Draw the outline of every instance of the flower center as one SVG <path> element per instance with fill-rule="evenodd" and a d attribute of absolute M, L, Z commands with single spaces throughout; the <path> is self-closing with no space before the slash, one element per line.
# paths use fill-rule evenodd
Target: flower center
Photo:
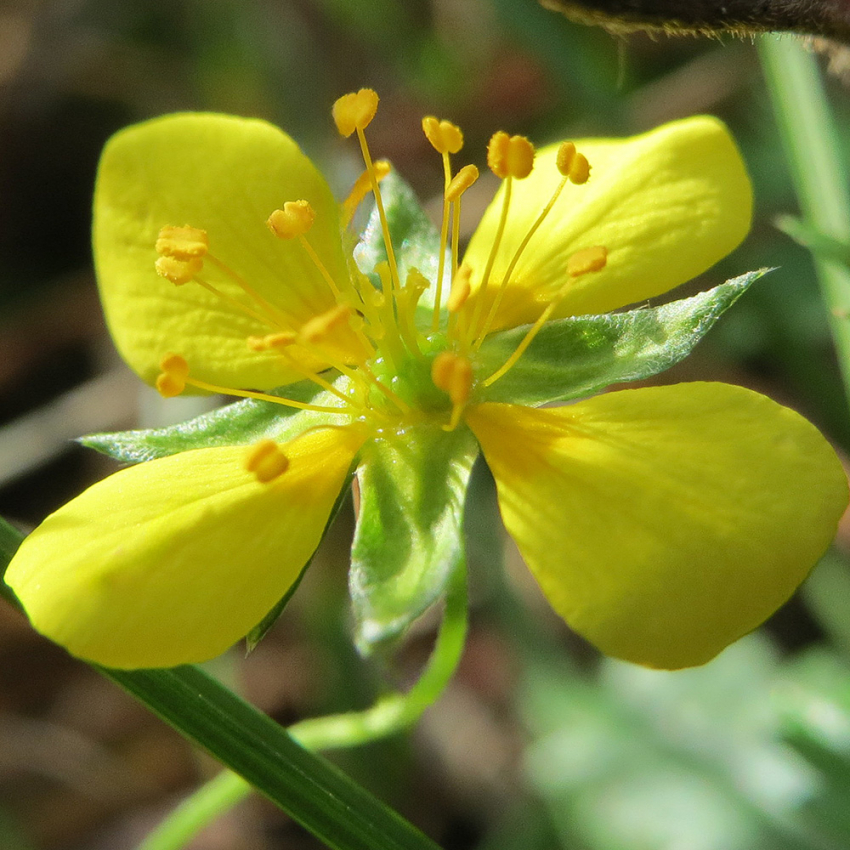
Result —
<path fill-rule="evenodd" d="M 271 213 L 266 223 L 274 237 L 298 244 L 322 278 L 334 305 L 301 322 L 270 302 L 211 252 L 207 232 L 192 226 L 164 226 L 156 243 L 156 272 L 179 287 L 191 282 L 228 303 L 229 307 L 251 318 L 262 332 L 247 338 L 246 345 L 254 352 L 280 359 L 283 366 L 334 396 L 333 404 L 318 405 L 251 390 L 222 387 L 194 378 L 186 360 L 173 352 L 163 359 L 157 387 L 165 397 L 180 394 L 187 385 L 206 391 L 251 398 L 339 416 L 385 434 L 425 422 L 439 423 L 446 431 L 457 428 L 478 387 L 491 385 L 511 368 L 550 317 L 575 277 L 604 268 L 608 254 L 602 246 L 583 250 L 570 257 L 563 285 L 510 357 L 494 374 L 476 375 L 476 353 L 496 323 L 502 301 L 521 256 L 569 181 L 580 186 L 588 180 L 591 165 L 572 143 L 563 143 L 556 160 L 559 176 L 552 195 L 519 244 L 499 280 L 491 279 L 509 217 L 513 183 L 531 174 L 536 151 L 526 138 L 498 132 L 489 140 L 487 166 L 505 183 L 498 226 L 483 272 L 474 291 L 471 284 L 473 269 L 459 263 L 461 198 L 480 176 L 475 165 L 466 165 L 453 174 L 451 157 L 463 147 L 463 134 L 455 124 L 429 116 L 422 120 L 424 134 L 443 160 L 444 186 L 437 277 L 433 287 L 433 307 L 419 304 L 431 284 L 417 269 L 410 269 L 402 280 L 380 187 L 391 166 L 372 159 L 364 131 L 377 112 L 378 96 L 367 88 L 338 98 L 333 108 L 333 118 L 342 136 L 357 135 L 365 167 L 341 209 L 343 227 L 348 227 L 356 209 L 369 193 L 373 194 L 387 257 L 367 276 L 352 262 L 342 279 L 331 274 L 309 238 L 317 213 L 306 199 L 293 199 Z M 264 442 L 253 449 L 246 466 L 262 481 L 271 481 L 286 470 L 285 457 Z M 240 299 L 209 282 L 204 272 L 207 263 L 243 293 Z M 347 377 L 348 383 L 332 383 L 323 373 L 330 368 Z M 452 281 L 449 292 L 443 292 L 445 279 Z"/>

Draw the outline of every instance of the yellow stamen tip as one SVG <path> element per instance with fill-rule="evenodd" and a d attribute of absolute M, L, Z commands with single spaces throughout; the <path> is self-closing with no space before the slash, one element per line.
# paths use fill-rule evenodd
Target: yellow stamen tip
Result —
<path fill-rule="evenodd" d="M 252 472 L 260 483 L 269 483 L 287 471 L 290 464 L 289 460 L 272 439 L 265 439 L 252 446 L 247 455 L 245 462 L 245 467 L 248 472 Z"/>
<path fill-rule="evenodd" d="M 445 154 L 454 154 L 460 151 L 463 146 L 463 134 L 458 126 L 446 120 L 439 120 L 432 116 L 427 116 L 422 119 L 422 127 L 426 137 L 438 153 Z"/>
<path fill-rule="evenodd" d="M 573 183 L 578 185 L 586 183 L 589 178 L 591 167 L 586 157 L 580 153 L 576 153 L 569 170 L 569 180 Z"/>
<path fill-rule="evenodd" d="M 391 172 L 391 164 L 386 160 L 378 160 L 373 163 L 372 172 L 365 170 L 357 179 L 343 205 L 342 221 L 345 227 L 349 224 L 358 206 L 372 189 L 372 176 L 379 183 Z"/>
<path fill-rule="evenodd" d="M 193 258 L 185 260 L 172 256 L 164 255 L 157 258 L 154 265 L 157 274 L 179 286 L 189 282 L 203 269 L 203 261 L 199 258 Z"/>
<path fill-rule="evenodd" d="M 573 254 L 569 259 L 567 263 L 567 271 L 571 277 L 578 277 L 588 273 L 599 271 L 605 267 L 607 263 L 607 249 L 603 246 L 595 246 L 582 249 Z"/>
<path fill-rule="evenodd" d="M 452 282 L 450 294 L 447 303 L 447 308 L 450 313 L 455 313 L 459 311 L 467 301 L 471 291 L 470 279 L 472 271 L 470 266 L 462 264 L 458 269 Z"/>
<path fill-rule="evenodd" d="M 364 130 L 376 115 L 379 99 L 377 93 L 371 89 L 361 89 L 357 92 L 350 93 L 338 98 L 334 104 L 332 110 L 333 119 L 340 134 L 345 137 L 349 137 L 357 130 Z"/>
<path fill-rule="evenodd" d="M 169 353 L 162 360 L 160 364 L 161 372 L 155 383 L 156 388 L 164 398 L 169 398 L 179 395 L 184 391 L 189 371 L 188 363 L 180 354 Z"/>
<path fill-rule="evenodd" d="M 258 352 L 272 350 L 279 350 L 287 347 L 293 344 L 297 341 L 297 334 L 290 331 L 284 331 L 277 333 L 271 334 L 264 336 L 252 336 L 247 338 L 247 345 L 250 350 Z"/>
<path fill-rule="evenodd" d="M 520 136 L 509 136 L 504 131 L 499 131 L 491 137 L 487 153 L 488 165 L 495 175 L 503 179 L 510 177 L 521 179 L 526 177 L 530 174 L 533 167 L 535 152 L 533 145 L 527 138 Z"/>
<path fill-rule="evenodd" d="M 186 261 L 205 256 L 208 250 L 208 237 L 206 231 L 190 226 L 177 227 L 173 226 L 165 226 L 159 232 L 155 247 L 158 254 Z"/>
<path fill-rule="evenodd" d="M 453 202 L 459 199 L 463 193 L 473 185 L 477 180 L 479 176 L 479 170 L 475 165 L 469 164 L 460 169 L 451 181 L 445 192 L 445 199 L 449 202 Z"/>
<path fill-rule="evenodd" d="M 436 387 L 446 392 L 454 405 L 462 405 L 467 403 L 471 394 L 473 375 L 471 363 L 468 358 L 451 351 L 444 351 L 436 356 L 432 364 L 431 373 L 432 380 Z"/>
<path fill-rule="evenodd" d="M 565 141 L 559 147 L 556 158 L 556 164 L 559 171 L 563 176 L 569 176 L 571 167 L 576 155 L 576 148 L 575 144 L 569 141 Z"/>
<path fill-rule="evenodd" d="M 347 323 L 351 314 L 351 308 L 347 305 L 340 305 L 310 319 L 301 327 L 300 336 L 307 342 L 312 344 L 323 343 L 337 328 Z"/>
<path fill-rule="evenodd" d="M 268 218 L 267 225 L 273 234 L 282 239 L 291 239 L 305 234 L 311 227 L 315 218 L 315 211 L 307 200 L 303 200 L 285 202 L 283 209 L 276 209 Z"/>

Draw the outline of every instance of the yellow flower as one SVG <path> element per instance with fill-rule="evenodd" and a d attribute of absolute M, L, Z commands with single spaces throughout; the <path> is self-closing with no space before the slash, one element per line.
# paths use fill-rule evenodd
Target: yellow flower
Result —
<path fill-rule="evenodd" d="M 557 613 L 604 652 L 647 665 L 674 668 L 702 663 L 760 623 L 788 598 L 829 544 L 848 497 L 845 476 L 831 447 L 808 421 L 757 393 L 720 383 L 699 383 L 611 392 L 560 408 L 532 407 L 636 376 L 626 355 L 621 375 L 559 389 L 552 378 L 570 367 L 563 318 L 600 314 L 659 295 L 706 269 L 736 246 L 749 229 L 752 190 L 736 147 L 719 121 L 704 117 L 682 120 L 629 140 L 585 140 L 536 151 L 526 139 L 497 132 L 488 148 L 488 165 L 503 183 L 459 263 L 458 230 L 462 196 L 479 175 L 473 165 L 453 171 L 451 158 L 464 144 L 458 127 L 428 116 L 422 128 L 445 165 L 443 223 L 437 250 L 423 260 L 415 234 L 394 244 L 380 186 L 391 169 L 371 158 L 364 131 L 378 108 L 375 93 L 365 89 L 338 100 L 333 116 L 342 135 L 357 135 L 367 168 L 340 207 L 320 174 L 286 134 L 262 121 L 203 114 L 170 115 L 120 132 L 103 152 L 95 199 L 95 255 L 104 308 L 117 347 L 132 369 L 167 396 L 189 391 L 224 392 L 254 399 L 221 414 L 201 447 L 182 452 L 200 426 L 186 426 L 163 456 L 113 474 L 49 517 L 23 544 L 6 575 L 37 628 L 81 657 L 116 667 L 166 666 L 212 658 L 250 631 L 291 590 L 318 544 L 352 468 L 361 491 L 351 590 L 365 644 L 396 633 L 441 593 L 447 575 L 462 558 L 462 500 L 479 446 L 495 478 L 503 522 Z M 355 248 L 349 225 L 356 206 L 371 192 L 377 208 L 365 240 Z M 243 416 L 265 417 L 240 431 L 219 426 Z"/>

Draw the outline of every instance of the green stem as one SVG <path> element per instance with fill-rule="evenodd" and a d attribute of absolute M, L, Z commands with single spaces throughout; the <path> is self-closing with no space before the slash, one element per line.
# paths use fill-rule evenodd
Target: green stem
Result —
<path fill-rule="evenodd" d="M 311 750 L 323 750 L 356 746 L 396 733 L 413 724 L 439 696 L 454 674 L 465 644 L 467 620 L 466 568 L 460 564 L 448 588 L 443 619 L 429 663 L 416 684 L 406 693 L 394 693 L 383 697 L 367 710 L 305 720 L 289 728 L 289 734 L 305 748 Z M 208 782 L 185 800 L 147 837 L 137 850 L 178 850 L 207 825 L 245 798 L 253 789 L 242 777 L 230 771 L 224 771 Z"/>
<path fill-rule="evenodd" d="M 805 221 L 813 230 L 844 244 L 850 243 L 850 199 L 848 195 L 846 174 L 840 155 L 841 148 L 816 59 L 794 36 L 765 36 L 757 42 L 776 118 L 786 151 L 798 199 Z M 829 311 L 830 325 L 848 398 L 850 394 L 850 308 L 850 267 L 826 254 L 815 252 L 813 256 L 822 296 Z"/>
<path fill-rule="evenodd" d="M 170 669 L 144 670 L 118 670 L 95 667 L 104 675 L 120 685 L 188 739 L 198 745 L 241 776 L 332 850 L 440 850 L 437 846 L 404 819 L 322 757 L 305 749 L 283 728 L 194 666 L 186 666 Z M 24 537 L 0 517 L 0 578 Z M 223 780 L 208 792 L 206 805 L 219 811 L 230 794 L 239 794 L 239 788 Z M 0 595 L 20 610 L 20 606 L 10 589 L 0 579 Z M 463 628 L 456 620 L 448 631 L 458 639 Z"/>

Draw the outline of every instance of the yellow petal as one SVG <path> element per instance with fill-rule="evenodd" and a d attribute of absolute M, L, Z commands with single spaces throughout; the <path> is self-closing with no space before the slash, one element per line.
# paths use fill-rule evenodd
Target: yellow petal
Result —
<path fill-rule="evenodd" d="M 247 349 L 246 338 L 270 333 L 273 329 L 236 309 L 191 282 L 178 287 L 155 273 L 157 235 L 161 227 L 189 225 L 207 231 L 210 252 L 238 274 L 263 297 L 300 323 L 335 305 L 330 289 L 297 240 L 285 242 L 275 237 L 265 224 L 270 214 L 287 201 L 308 200 L 317 216 L 307 238 L 337 281 L 347 274 L 340 241 L 337 206 L 324 179 L 289 136 L 266 122 L 212 114 L 177 114 L 123 129 L 108 142 L 100 162 L 94 202 L 94 248 L 99 285 L 110 331 L 123 358 L 150 384 L 155 380 L 160 359 L 171 350 L 181 354 L 189 361 L 194 377 L 218 385 L 269 389 L 296 379 L 279 358 Z M 200 276 L 253 309 L 258 306 L 206 257 Z"/>
<path fill-rule="evenodd" d="M 469 410 L 468 418 L 496 480 L 501 511 L 506 527 L 555 610 L 577 631 L 609 655 L 650 666 L 671 669 L 702 664 L 763 621 L 790 596 L 828 546 L 848 500 L 847 481 L 835 453 L 814 426 L 794 412 L 752 391 L 723 384 L 696 383 L 609 393 L 568 407 L 536 410 L 489 403 Z"/>
<path fill-rule="evenodd" d="M 124 668 L 162 667 L 206 660 L 221 653 L 255 626 L 290 588 L 315 549 L 362 438 L 351 430 L 317 430 L 283 447 L 291 463 L 284 474 L 265 485 L 245 470 L 245 447 L 194 450 L 124 469 L 97 484 L 47 518 L 25 541 L 9 566 L 6 578 L 23 603 L 35 628 L 78 656 L 108 666 Z"/>
<path fill-rule="evenodd" d="M 567 260 L 578 250 L 603 245 L 609 252 L 605 269 L 576 278 L 553 317 L 602 313 L 663 293 L 706 270 L 742 242 L 751 224 L 752 189 L 740 154 L 724 125 L 714 118 L 702 116 L 677 121 L 631 139 L 593 139 L 576 141 L 577 149 L 588 157 L 592 168 L 589 181 L 582 185 L 567 184 L 550 214 L 530 241 L 513 274 L 496 327 L 509 327 L 534 321 L 558 289 L 567 281 Z M 516 250 L 555 189 L 561 177 L 556 167 L 558 145 L 540 150 L 529 178 L 514 182 L 507 225 L 491 278 L 491 286 L 499 284 Z M 469 245 L 464 262 L 472 267 L 474 288 L 478 287 L 495 236 L 502 207 L 504 185 L 486 212 Z"/>

